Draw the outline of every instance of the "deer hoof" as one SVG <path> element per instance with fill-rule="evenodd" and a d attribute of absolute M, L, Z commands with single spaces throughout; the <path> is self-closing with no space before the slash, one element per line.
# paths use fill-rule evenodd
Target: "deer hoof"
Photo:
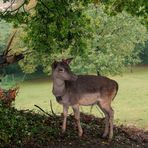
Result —
<path fill-rule="evenodd" d="M 65 133 L 66 129 L 63 129 L 62 127 L 62 133 Z"/>
<path fill-rule="evenodd" d="M 102 136 L 102 138 L 106 138 L 107 136 L 107 134 L 105 132 Z"/>
<path fill-rule="evenodd" d="M 113 136 L 109 136 L 108 141 L 109 142 L 111 142 L 113 138 Z"/>
<path fill-rule="evenodd" d="M 109 138 L 108 140 L 109 144 L 112 140 L 112 138 Z"/>

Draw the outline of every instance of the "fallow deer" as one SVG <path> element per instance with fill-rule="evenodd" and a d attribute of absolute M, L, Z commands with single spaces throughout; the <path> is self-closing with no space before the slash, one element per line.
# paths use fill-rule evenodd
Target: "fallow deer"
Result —
<path fill-rule="evenodd" d="M 66 128 L 66 123 L 67 119 L 68 109 L 71 106 L 74 112 L 75 117 L 78 128 L 79 134 L 79 136 L 82 136 L 83 132 L 80 122 L 80 115 L 79 106 L 83 105 L 84 106 L 97 104 L 105 115 L 105 128 L 103 136 L 103 138 L 107 137 L 109 134 L 109 141 L 112 139 L 113 135 L 113 125 L 114 111 L 111 106 L 111 103 L 115 97 L 117 93 L 118 89 L 118 84 L 117 82 L 113 80 L 103 76 L 87 75 L 75 75 L 71 70 L 69 65 L 72 59 L 66 59 L 68 60 L 64 60 L 57 62 L 56 60 L 52 65 L 52 72 L 53 88 L 52 92 L 56 98 L 57 102 L 63 105 L 63 112 L 64 118 L 62 127 L 62 131 L 65 132 Z"/>

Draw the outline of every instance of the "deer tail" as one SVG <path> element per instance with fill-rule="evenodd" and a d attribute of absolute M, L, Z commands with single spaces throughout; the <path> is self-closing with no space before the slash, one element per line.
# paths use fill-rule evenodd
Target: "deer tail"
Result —
<path fill-rule="evenodd" d="M 114 80 L 115 84 L 115 93 L 112 99 L 113 101 L 116 96 L 118 92 L 119 86 L 117 82 L 115 81 Z"/>

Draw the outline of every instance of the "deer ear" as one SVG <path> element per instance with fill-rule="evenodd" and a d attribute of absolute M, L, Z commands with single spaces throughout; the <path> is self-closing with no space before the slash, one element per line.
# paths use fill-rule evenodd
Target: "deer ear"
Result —
<path fill-rule="evenodd" d="M 62 59 L 62 63 L 63 62 L 67 64 L 70 64 L 73 58 L 69 58 L 65 60 Z"/>
<path fill-rule="evenodd" d="M 54 69 L 57 67 L 57 61 L 54 61 L 51 66 L 53 70 Z"/>

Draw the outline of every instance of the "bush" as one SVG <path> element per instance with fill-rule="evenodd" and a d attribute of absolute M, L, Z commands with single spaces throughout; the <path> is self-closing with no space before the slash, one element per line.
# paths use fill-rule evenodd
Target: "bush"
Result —
<path fill-rule="evenodd" d="M 13 144 L 14 145 L 21 145 L 22 143 L 26 143 L 24 142 L 29 139 L 37 136 L 38 142 L 42 142 L 44 138 L 44 142 L 46 142 L 46 138 L 45 138 L 47 135 L 52 138 L 55 134 L 53 133 L 56 133 L 56 129 L 51 128 L 47 125 L 44 124 L 44 121 L 47 117 L 33 112 L 28 110 L 29 111 L 18 111 L 14 108 L 7 108 L 3 107 L 2 103 L 0 103 L 0 118 L 1 116 L 0 123 L 0 128 L 1 126 L 0 135 L 0 147 L 2 147 L 8 145 L 8 146 Z"/>

